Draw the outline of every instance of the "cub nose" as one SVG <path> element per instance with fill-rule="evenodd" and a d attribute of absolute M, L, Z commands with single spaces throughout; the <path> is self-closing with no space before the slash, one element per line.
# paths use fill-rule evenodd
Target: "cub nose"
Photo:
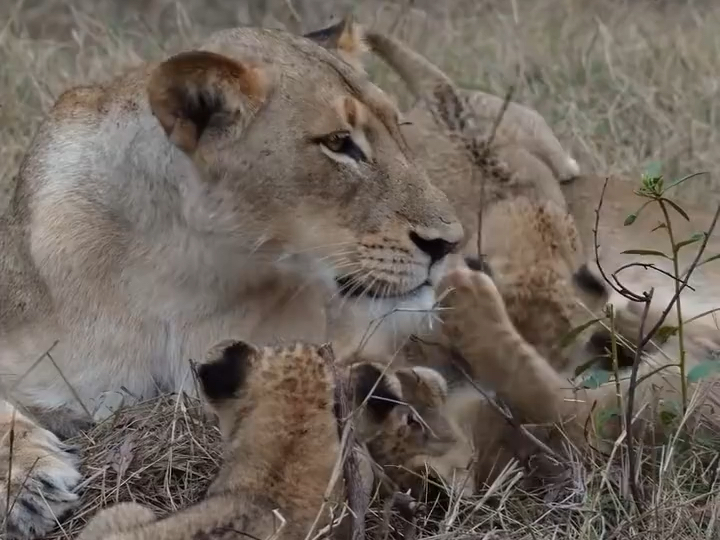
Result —
<path fill-rule="evenodd" d="M 414 231 L 410 231 L 410 240 L 421 250 L 430 256 L 431 261 L 431 265 L 441 260 L 453 251 L 458 246 L 458 242 L 454 242 L 448 241 L 442 238 L 429 238 L 422 236 Z"/>

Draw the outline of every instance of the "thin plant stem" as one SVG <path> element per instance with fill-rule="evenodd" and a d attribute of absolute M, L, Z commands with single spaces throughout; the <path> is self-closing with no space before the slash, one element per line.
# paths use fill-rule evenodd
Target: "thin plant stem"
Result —
<path fill-rule="evenodd" d="M 678 335 L 679 357 L 681 384 L 681 390 L 683 413 L 686 413 L 687 401 L 686 362 L 685 355 L 686 353 L 684 345 L 684 326 L 682 320 L 682 314 L 680 294 L 681 278 L 679 270 L 678 253 L 680 252 L 676 248 L 672 223 L 668 212 L 667 207 L 662 198 L 658 198 L 658 202 L 663 213 L 666 225 L 667 232 L 671 246 L 672 251 L 673 273 L 675 277 L 674 284 L 677 307 Z"/>

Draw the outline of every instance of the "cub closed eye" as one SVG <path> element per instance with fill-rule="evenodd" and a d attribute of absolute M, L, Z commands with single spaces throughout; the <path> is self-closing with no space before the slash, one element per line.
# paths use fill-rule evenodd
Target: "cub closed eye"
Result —
<path fill-rule="evenodd" d="M 367 158 L 362 150 L 354 141 L 350 133 L 346 131 L 339 131 L 317 138 L 316 142 L 322 145 L 328 150 L 334 153 L 345 155 L 356 161 L 367 161 Z"/>

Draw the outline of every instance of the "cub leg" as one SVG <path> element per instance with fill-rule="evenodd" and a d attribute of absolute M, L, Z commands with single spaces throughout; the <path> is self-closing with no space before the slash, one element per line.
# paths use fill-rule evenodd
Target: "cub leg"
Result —
<path fill-rule="evenodd" d="M 100 540 L 114 533 L 124 532 L 139 526 L 155 521 L 156 517 L 152 511 L 146 507 L 136 503 L 120 503 L 100 511 L 90 520 L 78 536 L 76 540 Z"/>

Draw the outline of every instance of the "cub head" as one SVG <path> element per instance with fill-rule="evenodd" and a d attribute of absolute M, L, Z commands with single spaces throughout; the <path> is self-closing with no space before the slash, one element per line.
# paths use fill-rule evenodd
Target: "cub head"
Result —
<path fill-rule="evenodd" d="M 265 437 L 274 440 L 279 431 L 286 436 L 290 427 L 314 430 L 315 438 L 328 435 L 323 430 L 328 428 L 332 440 L 337 439 L 337 428 L 334 413 L 334 377 L 331 368 L 334 356 L 329 346 L 316 346 L 298 342 L 285 345 L 260 347 L 239 340 L 224 340 L 212 347 L 207 353 L 205 362 L 198 366 L 197 373 L 201 391 L 207 405 L 217 415 L 221 432 L 226 441 L 244 439 L 257 446 Z"/>
<path fill-rule="evenodd" d="M 157 65 L 148 78 L 147 93 L 150 109 L 169 144 L 167 151 L 185 165 L 179 170 L 172 162 L 165 172 L 179 178 L 185 222 L 219 260 L 212 270 L 238 290 L 279 280 L 300 285 L 317 284 L 329 287 L 329 297 L 342 300 L 360 320 L 355 326 L 362 335 L 370 321 L 403 307 L 428 309 L 434 301 L 433 285 L 438 278 L 445 258 L 462 239 L 462 228 L 443 192 L 431 185 L 424 171 L 416 166 L 399 130 L 397 110 L 384 93 L 361 73 L 323 47 L 306 38 L 268 29 L 241 28 L 216 32 L 201 49 L 178 54 Z M 399 314 L 386 323 L 397 332 Z"/>
<path fill-rule="evenodd" d="M 425 477 L 429 478 L 432 484 L 468 494 L 474 492 L 474 483 L 471 467 L 475 452 L 471 443 L 445 408 L 447 397 L 447 383 L 441 374 L 431 368 L 419 367 L 397 369 L 391 372 L 374 363 L 360 362 L 351 366 L 351 376 L 356 393 L 354 405 L 365 407 L 358 419 L 357 433 L 360 441 L 364 443 L 373 459 L 383 468 L 385 473 L 403 490 L 411 489 L 420 497 Z"/>

